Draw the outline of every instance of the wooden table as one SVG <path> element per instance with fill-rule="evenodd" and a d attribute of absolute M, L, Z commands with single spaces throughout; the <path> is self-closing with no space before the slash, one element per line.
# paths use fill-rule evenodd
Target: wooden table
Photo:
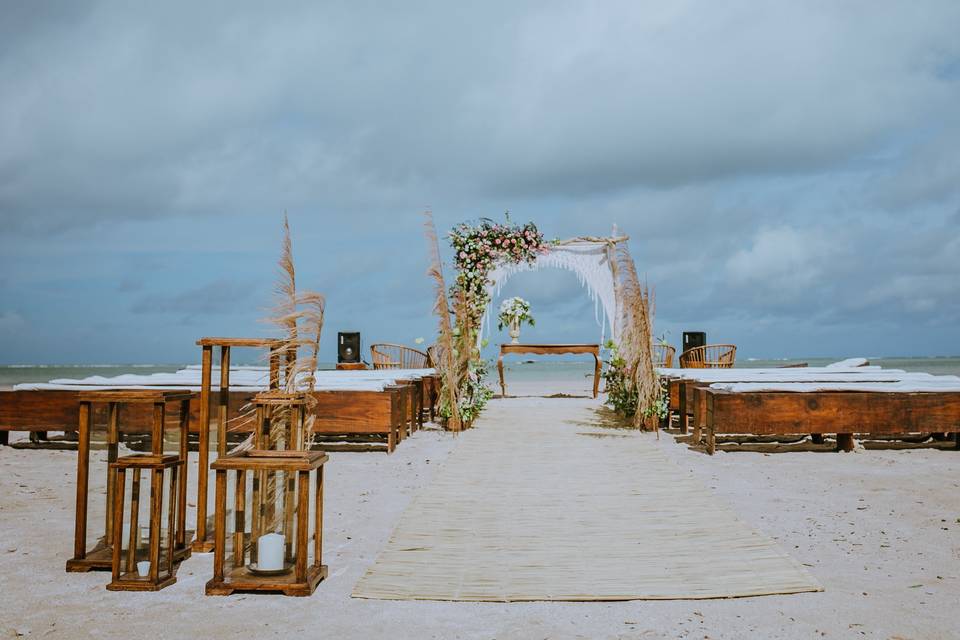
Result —
<path fill-rule="evenodd" d="M 599 354 L 600 344 L 523 344 L 507 343 L 500 345 L 500 353 L 497 364 L 502 394 L 505 398 L 506 392 L 503 370 L 503 357 L 508 354 L 519 354 L 524 353 L 528 354 L 549 355 L 574 354 L 592 354 L 595 360 L 595 366 L 593 390 L 593 397 L 596 398 L 598 394 L 601 365 Z"/>

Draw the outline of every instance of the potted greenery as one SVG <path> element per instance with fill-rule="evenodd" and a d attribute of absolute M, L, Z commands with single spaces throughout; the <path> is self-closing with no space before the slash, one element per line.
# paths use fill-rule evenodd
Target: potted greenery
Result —
<path fill-rule="evenodd" d="M 500 306 L 498 321 L 498 329 L 503 330 L 504 326 L 509 326 L 509 334 L 512 338 L 511 342 L 515 344 L 519 343 L 520 329 L 520 325 L 525 322 L 531 326 L 535 326 L 535 320 L 530 311 L 530 303 L 519 297 L 512 297 L 503 301 Z"/>

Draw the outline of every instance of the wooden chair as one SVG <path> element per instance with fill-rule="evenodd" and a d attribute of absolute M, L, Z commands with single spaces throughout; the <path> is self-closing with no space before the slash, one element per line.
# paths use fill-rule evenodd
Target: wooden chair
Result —
<path fill-rule="evenodd" d="M 652 347 L 652 352 L 653 366 L 659 368 L 668 368 L 672 367 L 673 359 L 676 351 L 674 347 L 670 345 L 659 343 L 655 343 Z"/>
<path fill-rule="evenodd" d="M 444 348 L 438 344 L 434 344 L 427 348 L 428 366 L 432 368 L 436 368 L 439 366 L 444 354 Z"/>
<path fill-rule="evenodd" d="M 729 344 L 719 344 L 715 345 L 707 345 L 690 349 L 681 354 L 679 360 L 681 368 L 732 368 L 735 362 L 736 346 Z"/>
<path fill-rule="evenodd" d="M 429 358 L 427 353 L 406 346 L 388 343 L 378 343 L 370 345 L 373 369 L 416 369 L 427 368 Z"/>

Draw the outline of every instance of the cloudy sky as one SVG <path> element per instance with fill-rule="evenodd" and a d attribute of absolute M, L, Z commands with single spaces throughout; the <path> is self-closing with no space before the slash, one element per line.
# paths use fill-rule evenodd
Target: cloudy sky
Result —
<path fill-rule="evenodd" d="M 744 356 L 960 355 L 960 2 L 645 2 L 321 3 L 154 3 L 4 0 L 0 38 L 0 363 L 185 362 L 198 358 L 194 340 L 203 335 L 264 335 L 284 210 L 289 213 L 300 282 L 329 298 L 323 357 L 333 360 L 335 331 L 356 328 L 369 340 L 411 342 L 434 331 L 420 211 L 431 206 L 441 229 L 482 215 L 535 221 L 548 237 L 606 234 L 615 223 L 629 235 L 637 267 L 656 291 L 656 330 L 677 343 L 683 330 L 705 330 L 712 342 L 735 342 Z M 526 336 L 544 341 L 594 340 L 599 336 L 591 305 L 570 273 L 547 271 L 515 278 L 504 293 L 530 299 L 539 325 Z"/>

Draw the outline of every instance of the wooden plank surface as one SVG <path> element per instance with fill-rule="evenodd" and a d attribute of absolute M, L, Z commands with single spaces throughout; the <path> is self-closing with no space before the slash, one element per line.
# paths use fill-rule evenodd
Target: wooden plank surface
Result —
<path fill-rule="evenodd" d="M 705 391 L 711 410 L 707 411 L 706 424 L 713 425 L 717 433 L 749 433 L 754 434 L 801 433 L 892 433 L 945 431 L 950 432 L 960 430 L 960 393 L 933 393 L 831 392 L 801 393 L 777 392 L 734 393 L 710 389 Z"/>

